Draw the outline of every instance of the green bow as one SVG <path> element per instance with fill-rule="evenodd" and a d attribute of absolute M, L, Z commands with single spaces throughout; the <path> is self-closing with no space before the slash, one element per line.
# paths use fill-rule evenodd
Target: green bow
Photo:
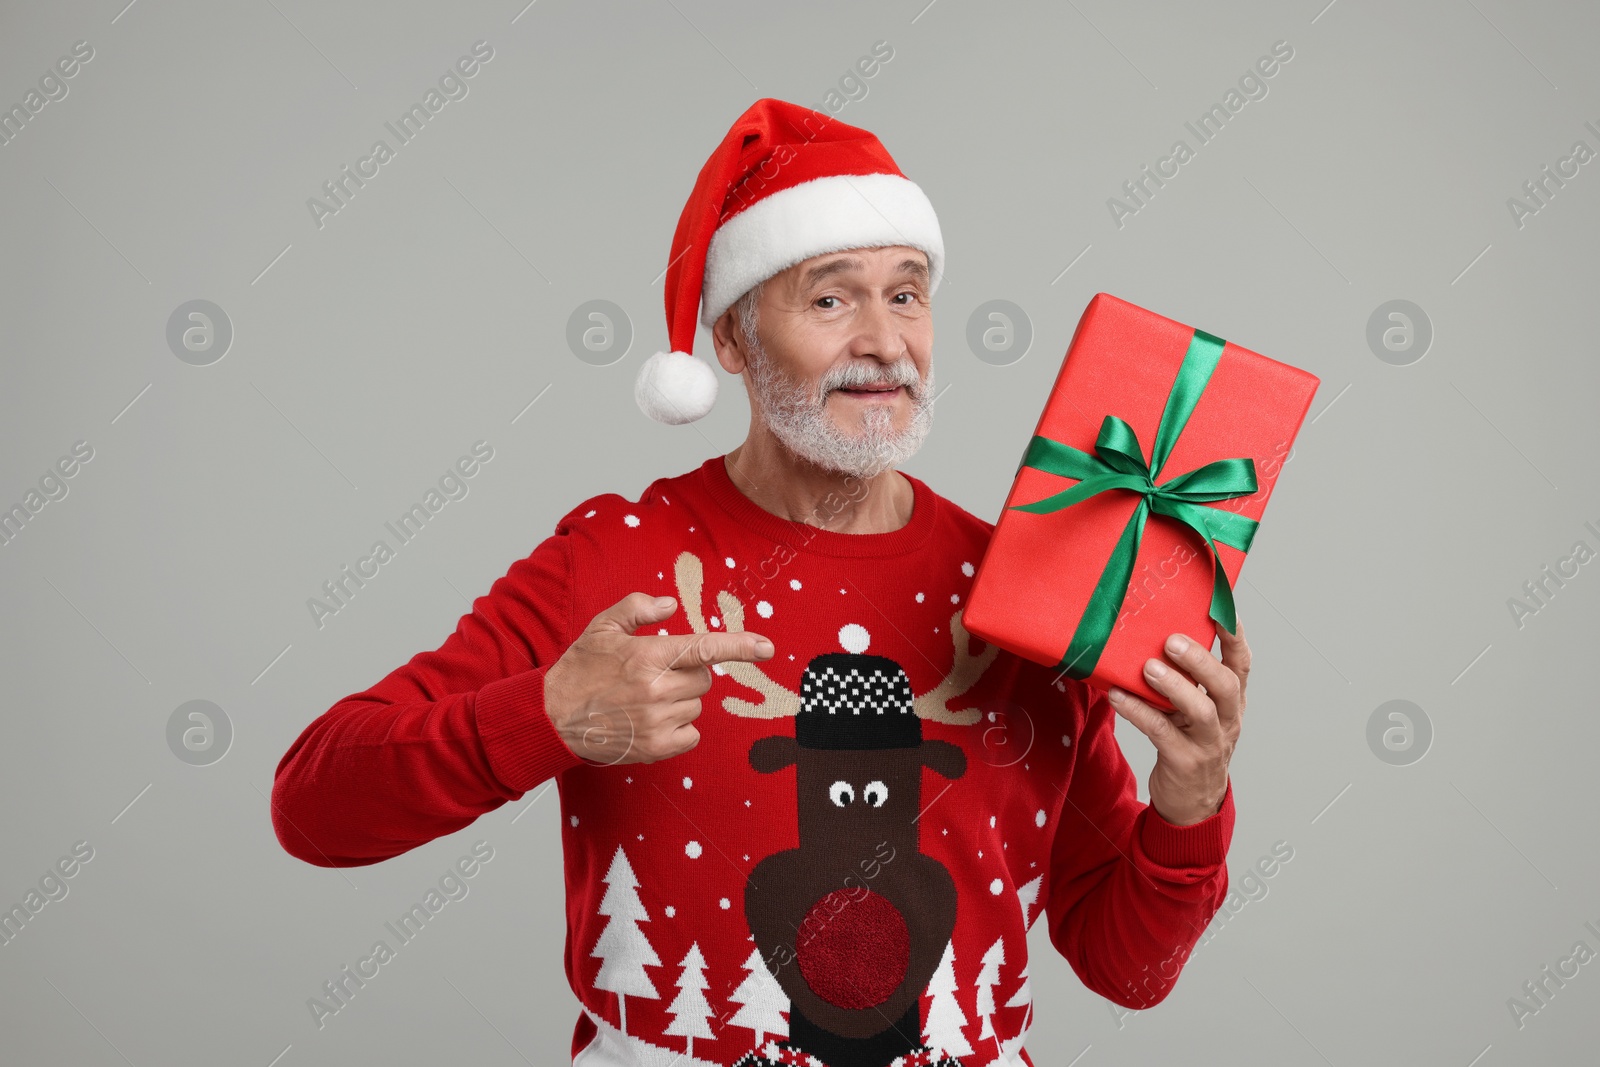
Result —
<path fill-rule="evenodd" d="M 1216 460 L 1157 485 L 1155 481 L 1211 377 L 1226 342 L 1221 338 L 1196 330 L 1177 374 L 1158 425 L 1152 458 L 1147 466 L 1135 431 L 1121 417 L 1105 416 L 1092 455 L 1039 434 L 1032 437 L 1020 465 L 1079 480 L 1072 488 L 1040 500 L 1010 508 L 1040 514 L 1057 511 L 1109 489 L 1129 489 L 1142 495 L 1102 573 L 1059 667 L 1072 677 L 1082 679 L 1091 674 L 1106 645 L 1126 595 L 1148 515 L 1151 511 L 1179 520 L 1199 533 L 1210 548 L 1214 569 L 1210 617 L 1230 633 L 1236 633 L 1235 607 L 1231 587 L 1216 548 L 1216 540 L 1247 552 L 1259 523 L 1237 513 L 1200 504 L 1248 495 L 1258 490 L 1253 461 L 1249 457 Z"/>

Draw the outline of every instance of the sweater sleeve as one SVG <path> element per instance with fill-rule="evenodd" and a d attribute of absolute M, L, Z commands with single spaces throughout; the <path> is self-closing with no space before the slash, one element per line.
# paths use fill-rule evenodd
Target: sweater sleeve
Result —
<path fill-rule="evenodd" d="M 419 653 L 370 688 L 341 699 L 305 728 L 277 765 L 271 801 L 272 822 L 279 841 L 291 855 L 320 867 L 373 865 L 455 831 L 572 766 L 590 762 L 575 754 L 558 735 L 544 708 L 544 674 L 570 641 L 574 593 L 571 537 L 561 527 L 493 583 L 438 650 Z"/>
<path fill-rule="evenodd" d="M 1087 988 L 1122 1006 L 1141 1009 L 1159 1003 L 1169 993 L 1191 951 L 1225 898 L 1229 884 L 1226 859 L 1235 817 L 1231 778 L 1218 812 L 1198 823 L 1180 827 L 1166 821 L 1153 807 L 1138 800 L 1136 780 L 1114 736 L 1115 715 L 1105 692 L 1086 685 L 1078 686 L 1089 705 L 1061 815 L 1052 845 L 1046 913 L 1051 941 Z"/>

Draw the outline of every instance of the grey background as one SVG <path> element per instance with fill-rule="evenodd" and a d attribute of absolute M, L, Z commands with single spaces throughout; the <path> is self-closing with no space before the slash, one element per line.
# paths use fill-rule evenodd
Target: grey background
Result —
<path fill-rule="evenodd" d="M 1104 290 L 1312 371 L 1324 380 L 1240 582 L 1238 603 L 1258 663 L 1233 774 L 1240 811 L 1229 864 L 1235 879 L 1282 840 L 1295 855 L 1193 958 L 1166 1004 L 1119 1020 L 1033 929 L 1038 1064 L 1501 1064 L 1591 1057 L 1600 973 L 1590 964 L 1520 1029 L 1506 1002 L 1600 923 L 1592 647 L 1600 616 L 1600 563 L 1590 563 L 1519 629 L 1506 602 L 1598 526 L 1594 293 L 1600 162 L 1590 163 L 1519 229 L 1505 201 L 1600 123 L 1599 12 L 1579 2 L 965 3 L 810 4 L 777 11 L 685 0 L 624 5 L 112 2 L 6 6 L 0 18 L 0 103 L 10 107 L 79 39 L 96 54 L 0 155 L 5 251 L 0 257 L 0 503 L 9 508 L 80 438 L 95 455 L 0 555 L 5 742 L 0 748 L 0 900 L 8 908 L 80 839 L 96 854 L 0 955 L 0 1060 L 31 1064 L 563 1063 L 578 1006 L 565 985 L 557 807 L 538 792 L 457 834 L 375 867 L 334 871 L 295 862 L 275 842 L 265 801 L 277 759 L 312 717 L 449 634 L 461 612 L 585 496 L 640 489 L 740 443 L 748 414 L 737 380 L 701 423 L 665 428 L 639 414 L 630 392 L 639 361 L 666 342 L 660 283 L 673 227 L 699 166 L 734 117 L 764 94 L 814 106 L 878 39 L 895 55 L 837 115 L 874 131 L 938 208 L 950 269 L 935 302 L 941 399 L 934 434 L 907 469 L 991 521 L 1083 305 Z M 320 1031 L 304 1004 L 480 838 L 496 849 L 469 890 Z M 480 438 L 496 450 L 469 489 L 320 630 L 304 604 Z M 305 204 L 481 38 L 495 55 L 422 133 L 319 230 Z M 1295 58 L 1135 216 L 1115 227 L 1105 203 L 1281 39 Z M 568 315 L 597 298 L 625 309 L 635 337 L 624 358 L 596 367 L 567 348 Z M 1024 308 L 1035 336 L 1027 356 L 999 367 L 966 347 L 968 317 L 992 298 Z M 1391 366 L 1367 347 L 1368 316 L 1394 298 L 1425 309 L 1434 339 L 1420 362 Z M 232 321 L 231 350 L 207 367 L 180 361 L 165 341 L 174 308 L 212 300 Z M 168 749 L 168 718 L 189 700 L 212 700 L 233 725 L 226 757 L 195 767 Z M 1367 746 L 1373 709 L 1412 700 L 1433 726 L 1427 758 L 1396 767 Z M 1148 741 L 1118 723 L 1141 782 L 1154 759 Z"/>

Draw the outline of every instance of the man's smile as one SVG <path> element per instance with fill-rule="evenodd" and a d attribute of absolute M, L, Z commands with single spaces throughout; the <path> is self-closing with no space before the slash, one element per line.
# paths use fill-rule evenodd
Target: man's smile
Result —
<path fill-rule="evenodd" d="M 885 401 L 897 398 L 904 387 L 899 385 L 874 385 L 858 387 L 841 387 L 837 391 L 849 396 L 872 401 Z"/>

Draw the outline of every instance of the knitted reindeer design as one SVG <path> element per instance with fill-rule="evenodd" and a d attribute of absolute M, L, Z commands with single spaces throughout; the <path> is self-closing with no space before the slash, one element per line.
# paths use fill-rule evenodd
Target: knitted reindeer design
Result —
<path fill-rule="evenodd" d="M 903 667 L 886 657 L 864 654 L 865 641 L 847 641 L 848 651 L 822 653 L 808 661 L 798 694 L 773 681 L 755 664 L 736 660 L 719 666 L 737 682 L 763 695 L 759 704 L 727 695 L 724 710 L 746 718 L 794 718 L 794 735 L 768 735 L 754 742 L 747 757 L 759 773 L 774 773 L 795 766 L 799 847 L 767 856 L 751 871 L 745 886 L 745 917 L 765 962 L 791 1003 L 788 1042 L 771 1041 L 737 1061 L 734 1067 L 789 1063 L 828 1067 L 960 1067 L 959 1061 L 921 1043 L 920 997 L 940 962 L 955 925 L 957 894 L 951 874 L 939 860 L 920 852 L 918 833 L 923 766 L 953 781 L 966 771 L 966 755 L 955 743 L 922 739 L 922 720 L 967 726 L 980 720 L 979 708 L 951 711 L 947 703 L 971 689 L 999 653 L 993 644 L 974 656 L 958 609 L 950 617 L 954 665 L 938 686 L 915 695 Z M 697 556 L 683 551 L 673 565 L 680 602 L 696 633 L 708 632 L 702 617 L 703 567 Z M 716 598 L 727 632 L 744 631 L 744 605 L 725 589 Z"/>

